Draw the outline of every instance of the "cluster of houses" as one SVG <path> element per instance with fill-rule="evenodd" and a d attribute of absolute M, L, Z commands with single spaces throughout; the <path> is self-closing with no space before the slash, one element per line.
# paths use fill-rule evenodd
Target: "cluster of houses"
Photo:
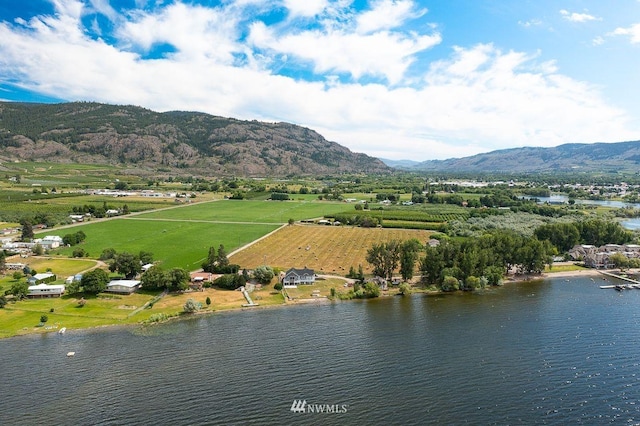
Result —
<path fill-rule="evenodd" d="M 568 252 L 573 260 L 582 260 L 586 266 L 600 269 L 613 268 L 614 266 L 610 259 L 613 254 L 621 254 L 629 259 L 640 258 L 640 245 L 632 244 L 621 245 L 615 244 L 608 244 L 603 246 L 597 247 L 593 245 L 576 245 Z"/>
<path fill-rule="evenodd" d="M 50 235 L 42 238 L 35 239 L 30 242 L 13 241 L 13 238 L 4 238 L 0 240 L 2 244 L 0 249 L 16 253 L 26 254 L 31 253 L 36 246 L 39 245 L 45 250 L 49 250 L 57 248 L 64 244 L 62 237 L 55 235 Z"/>

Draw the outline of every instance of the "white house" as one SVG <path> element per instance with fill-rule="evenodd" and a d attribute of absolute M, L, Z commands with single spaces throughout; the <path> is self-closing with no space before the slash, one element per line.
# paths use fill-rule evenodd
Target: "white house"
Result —
<path fill-rule="evenodd" d="M 43 248 L 48 250 L 57 248 L 63 245 L 63 241 L 62 237 L 55 235 L 48 235 L 38 241 L 37 241 Z"/>
<path fill-rule="evenodd" d="M 315 275 L 314 270 L 306 268 L 300 269 L 292 268 L 287 271 L 282 279 L 282 282 L 285 288 L 295 288 L 298 284 L 305 285 L 312 285 L 315 281 Z"/>
<path fill-rule="evenodd" d="M 44 298 L 59 297 L 63 295 L 65 291 L 65 285 L 48 285 L 43 283 L 37 285 L 29 286 L 27 296 L 31 298 Z"/>
<path fill-rule="evenodd" d="M 130 294 L 134 292 L 141 287 L 141 281 L 137 280 L 112 280 L 107 286 L 106 292 L 126 294 Z"/>

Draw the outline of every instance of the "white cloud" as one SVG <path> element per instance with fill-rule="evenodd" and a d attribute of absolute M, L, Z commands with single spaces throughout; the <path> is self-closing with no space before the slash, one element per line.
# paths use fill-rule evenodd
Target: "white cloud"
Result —
<path fill-rule="evenodd" d="M 121 40 L 129 43 L 133 49 L 140 48 L 144 51 L 151 49 L 154 45 L 166 43 L 173 46 L 177 49 L 180 56 L 207 58 L 214 58 L 225 63 L 233 62 L 233 53 L 241 50 L 235 41 L 237 37 L 237 26 L 238 16 L 224 9 L 215 9 L 196 6 L 188 6 L 182 3 L 175 3 L 155 13 L 139 13 L 117 30 L 117 35 Z"/>
<path fill-rule="evenodd" d="M 563 18 L 569 21 L 579 23 L 583 23 L 591 21 L 598 21 L 602 19 L 586 13 L 579 13 L 573 12 L 573 13 L 563 9 L 564 10 L 560 10 L 560 14 L 564 17 Z"/>
<path fill-rule="evenodd" d="M 383 31 L 365 35 L 356 34 L 338 30 L 334 31 L 310 30 L 294 34 L 277 35 L 275 31 L 261 22 L 256 22 L 251 27 L 249 41 L 255 47 L 280 54 L 290 55 L 313 64 L 315 73 L 339 72 L 348 73 L 356 79 L 368 75 L 386 78 L 390 83 L 398 83 L 402 78 L 406 70 L 413 61 L 412 55 L 438 44 L 441 40 L 440 35 L 405 35 L 393 32 Z"/>
<path fill-rule="evenodd" d="M 635 44 L 640 43 L 640 22 L 627 28 L 617 28 L 613 31 L 612 35 L 616 35 L 629 36 L 631 43 Z"/>
<path fill-rule="evenodd" d="M 283 0 L 284 6 L 288 9 L 290 14 L 294 16 L 311 17 L 318 15 L 323 12 L 328 5 L 328 0 Z"/>
<path fill-rule="evenodd" d="M 418 11 L 414 10 L 414 2 L 410 0 L 379 0 L 374 2 L 371 9 L 360 14 L 356 17 L 357 32 L 363 34 L 396 28 L 404 23 L 407 19 L 414 19 L 423 15 L 428 11 L 425 9 Z"/>
<path fill-rule="evenodd" d="M 353 26 L 300 31 L 255 23 L 242 25 L 236 7 L 203 8 L 175 2 L 154 12 L 125 17 L 116 34 L 122 46 L 88 38 L 81 26 L 82 10 L 75 1 L 59 1 L 57 16 L 41 16 L 20 24 L 0 23 L 0 85 L 19 81 L 22 88 L 59 98 L 139 105 L 161 111 L 183 109 L 239 118 L 291 122 L 309 127 L 354 150 L 389 158 L 427 159 L 469 155 L 484 151 L 515 146 L 552 146 L 567 142 L 632 140 L 637 137 L 625 112 L 607 104 L 597 88 L 562 75 L 553 62 L 543 61 L 537 56 L 515 51 L 504 52 L 489 44 L 455 48 L 448 57 L 424 66 L 422 77 L 405 86 L 402 77 L 415 52 L 439 42 L 439 36 L 410 35 L 386 30 L 364 35 L 356 32 Z M 274 61 L 311 61 L 320 77 L 316 83 L 278 75 L 269 65 Z M 397 83 L 392 86 L 352 80 L 347 84 L 333 76 L 335 72 L 382 75 Z M 145 60 L 138 52 L 152 48 L 155 43 L 171 43 L 179 51 L 163 59 Z M 263 58 L 251 48 L 255 46 L 277 53 Z M 243 62 L 233 59 L 241 53 L 247 56 Z M 240 34 L 250 29 L 248 41 Z"/>
<path fill-rule="evenodd" d="M 115 21 L 118 17 L 118 14 L 114 8 L 109 4 L 109 0 L 90 0 L 93 7 L 98 12 L 108 17 L 111 21 Z"/>
<path fill-rule="evenodd" d="M 518 24 L 526 28 L 538 26 L 542 25 L 542 21 L 537 19 L 530 19 L 532 20 L 522 21 L 518 21 Z"/>

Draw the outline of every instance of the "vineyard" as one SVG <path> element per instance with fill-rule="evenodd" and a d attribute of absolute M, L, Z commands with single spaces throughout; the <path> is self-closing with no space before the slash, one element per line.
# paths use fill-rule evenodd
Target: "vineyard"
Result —
<path fill-rule="evenodd" d="M 365 259 L 367 251 L 374 244 L 392 240 L 406 240 L 414 238 L 425 244 L 433 232 L 417 230 L 320 226 L 314 225 L 298 225 L 284 227 L 275 233 L 230 257 L 230 262 L 239 264 L 244 268 L 254 268 L 261 265 L 268 265 L 284 269 L 308 267 L 313 269 L 318 273 L 346 275 L 351 267 L 357 268 L 361 264 L 366 274 L 372 272 Z"/>
<path fill-rule="evenodd" d="M 435 206 L 439 208 L 425 209 L 402 209 L 368 210 L 354 210 L 338 213 L 334 215 L 326 216 L 329 218 L 334 218 L 342 216 L 365 216 L 382 219 L 383 224 L 388 221 L 399 221 L 405 223 L 411 222 L 436 223 L 445 223 L 454 220 L 465 220 L 470 216 L 466 209 L 460 207 L 454 208 L 450 206 L 445 207 Z"/>

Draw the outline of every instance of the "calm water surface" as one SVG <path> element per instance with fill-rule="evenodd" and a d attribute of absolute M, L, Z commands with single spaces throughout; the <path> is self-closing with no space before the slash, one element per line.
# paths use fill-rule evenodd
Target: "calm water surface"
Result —
<path fill-rule="evenodd" d="M 478 294 L 398 297 L 367 301 L 225 313 L 146 328 L 106 329 L 14 338 L 1 340 L 0 425 L 265 424 L 488 424 L 637 424 L 640 420 L 640 290 L 619 291 L 598 289 L 604 281 L 581 278 L 512 285 Z M 338 406 L 340 413 L 291 413 L 292 401 L 304 399 L 310 404 Z M 66 358 L 68 351 L 76 351 L 75 357 Z"/>

